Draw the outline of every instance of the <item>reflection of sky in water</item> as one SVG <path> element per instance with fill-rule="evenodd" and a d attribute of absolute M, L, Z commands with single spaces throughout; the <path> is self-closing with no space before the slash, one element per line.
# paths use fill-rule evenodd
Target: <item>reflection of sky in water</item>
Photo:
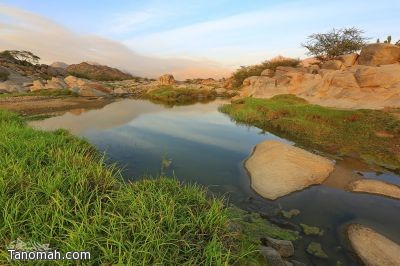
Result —
<path fill-rule="evenodd" d="M 400 201 L 372 195 L 350 193 L 342 189 L 339 181 L 346 182 L 345 173 L 359 171 L 367 178 L 375 178 L 400 185 L 400 177 L 391 172 L 377 175 L 355 161 L 347 160 L 337 163 L 337 170 L 332 180 L 323 186 L 316 186 L 284 197 L 274 202 L 263 199 L 251 190 L 249 179 L 242 163 L 256 144 L 266 139 L 281 139 L 271 134 L 262 134 L 258 128 L 239 126 L 217 110 L 221 102 L 168 108 L 145 101 L 131 100 L 124 100 L 109 105 L 99 110 L 88 111 L 78 115 L 69 114 L 31 123 L 32 125 L 46 129 L 66 128 L 77 134 L 85 137 L 99 149 L 106 152 L 109 159 L 122 167 L 125 177 L 134 179 L 149 175 L 155 176 L 160 173 L 162 158 L 172 159 L 172 163 L 166 174 L 174 175 L 182 181 L 195 182 L 208 186 L 211 191 L 222 194 L 229 193 L 230 200 L 241 207 L 255 211 L 261 211 L 280 206 L 285 209 L 297 208 L 301 210 L 301 215 L 293 219 L 296 223 L 304 223 L 322 227 L 326 233 L 319 239 L 329 256 L 334 259 L 327 264 L 339 258 L 343 262 L 354 265 L 355 261 L 349 257 L 347 249 L 339 250 L 335 248 L 339 245 L 347 246 L 341 233 L 344 225 L 350 222 L 361 222 L 400 242 Z M 309 257 L 304 254 L 304 247 L 296 250 L 298 258 L 310 263 Z"/>

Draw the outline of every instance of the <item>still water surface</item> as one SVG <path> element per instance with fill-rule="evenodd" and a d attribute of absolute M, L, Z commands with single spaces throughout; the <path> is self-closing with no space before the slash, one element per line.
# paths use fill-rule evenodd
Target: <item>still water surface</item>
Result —
<path fill-rule="evenodd" d="M 208 187 L 211 192 L 226 196 L 232 203 L 246 210 L 267 213 L 280 208 L 287 210 L 295 208 L 301 211 L 300 215 L 291 220 L 295 223 L 301 223 L 321 227 L 326 233 L 321 237 L 304 236 L 296 245 L 296 259 L 315 265 L 335 265 L 339 259 L 344 265 L 358 265 L 357 261 L 353 255 L 343 232 L 347 224 L 357 222 L 370 226 L 400 244 L 400 201 L 373 195 L 351 193 L 344 190 L 343 186 L 348 180 L 360 178 L 355 173 L 360 172 L 367 178 L 376 178 L 400 185 L 400 177 L 394 173 L 386 172 L 377 174 L 360 162 L 350 159 L 337 163 L 337 170 L 323 185 L 311 187 L 273 201 L 267 200 L 259 196 L 251 189 L 248 175 L 243 167 L 243 162 L 251 153 L 254 146 L 263 140 L 272 139 L 293 143 L 272 134 L 263 132 L 255 127 L 240 126 L 231 121 L 229 117 L 219 112 L 218 108 L 223 102 L 218 100 L 210 103 L 175 107 L 171 108 L 140 100 L 120 100 L 97 110 L 74 110 L 61 116 L 32 122 L 32 126 L 48 130 L 66 128 L 76 135 L 83 136 L 100 150 L 106 152 L 108 159 L 122 167 L 125 178 L 135 180 L 144 176 L 149 177 L 164 173 L 186 182 L 197 183 Z M 331 259 L 327 260 L 315 259 L 305 253 L 304 249 L 310 241 L 320 242 Z"/>

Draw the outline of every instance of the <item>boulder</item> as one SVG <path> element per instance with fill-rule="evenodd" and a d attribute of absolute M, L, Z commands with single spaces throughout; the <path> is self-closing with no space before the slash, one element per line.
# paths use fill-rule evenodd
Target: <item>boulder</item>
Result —
<path fill-rule="evenodd" d="M 214 92 L 216 92 L 218 96 L 222 96 L 227 94 L 228 90 L 223 88 L 218 88 L 214 90 L 216 91 Z"/>
<path fill-rule="evenodd" d="M 22 83 L 20 83 L 10 80 L 8 80 L 4 82 L 0 82 L 0 90 L 5 92 L 12 93 L 24 93 L 30 90 L 28 88 L 23 86 Z"/>
<path fill-rule="evenodd" d="M 329 75 L 323 78 L 327 79 L 331 78 L 330 85 L 333 87 L 344 88 L 348 89 L 353 88 L 357 88 L 361 87 L 359 86 L 355 77 L 353 73 L 348 71 L 334 71 L 336 72 L 332 72 L 330 76 Z"/>
<path fill-rule="evenodd" d="M 344 67 L 350 67 L 356 64 L 359 56 L 357 53 L 353 53 L 353 54 L 342 55 L 335 58 L 337 60 L 341 61 Z"/>
<path fill-rule="evenodd" d="M 160 85 L 172 85 L 176 83 L 175 79 L 174 79 L 173 75 L 169 74 L 165 74 L 161 76 L 158 79 L 159 86 Z"/>
<path fill-rule="evenodd" d="M 339 60 L 329 60 L 325 62 L 324 62 L 321 67 L 322 69 L 339 70 L 343 68 L 344 68 L 344 64 Z"/>
<path fill-rule="evenodd" d="M 268 237 L 265 238 L 265 239 L 268 246 L 272 247 L 273 248 L 283 257 L 290 257 L 294 255 L 294 247 L 291 241 L 285 240 L 281 240 Z"/>
<path fill-rule="evenodd" d="M 329 160 L 320 156 L 311 153 L 299 148 L 277 141 L 268 140 L 257 144 L 252 154 L 244 164 L 249 173 L 251 178 L 251 186 L 257 193 L 266 198 L 273 200 L 296 191 L 301 190 L 309 186 L 322 183 L 334 169 L 334 164 Z"/>
<path fill-rule="evenodd" d="M 378 87 L 387 89 L 391 87 L 395 84 L 400 83 L 400 64 L 393 64 L 389 65 L 384 65 L 379 67 L 369 66 L 356 66 L 354 74 L 357 81 L 360 87 Z"/>
<path fill-rule="evenodd" d="M 32 91 L 36 91 L 46 89 L 45 85 L 44 84 L 41 80 L 37 80 L 33 81 L 33 84 L 30 89 Z"/>
<path fill-rule="evenodd" d="M 396 243 L 382 235 L 378 233 L 372 229 L 367 227 L 360 224 L 352 224 L 347 228 L 347 232 L 350 243 L 355 252 L 360 258 L 362 262 L 366 265 L 372 265 L 387 266 L 400 265 L 400 246 Z"/>
<path fill-rule="evenodd" d="M 64 80 L 67 85 L 71 88 L 77 88 L 86 84 L 90 81 L 87 80 L 78 78 L 74 76 L 67 76 Z"/>
<path fill-rule="evenodd" d="M 121 88 L 117 88 L 113 90 L 113 93 L 117 95 L 124 95 L 129 94 L 129 91 L 125 89 Z"/>
<path fill-rule="evenodd" d="M 53 77 L 52 79 L 47 81 L 46 86 L 45 84 L 46 89 L 64 89 L 68 88 L 68 86 L 62 78 Z"/>
<path fill-rule="evenodd" d="M 400 46 L 393 45 L 391 44 L 377 43 L 375 44 L 371 44 L 363 48 L 358 59 L 358 63 L 361 65 L 373 66 L 377 66 L 396 63 L 400 62 Z"/>
<path fill-rule="evenodd" d="M 369 179 L 363 179 L 355 181 L 349 184 L 349 190 L 353 192 L 361 192 L 374 194 L 386 196 L 394 198 L 400 199 L 400 186 L 395 185 L 384 182 L 379 180 Z"/>
<path fill-rule="evenodd" d="M 285 266 L 285 263 L 278 252 L 274 249 L 270 247 L 261 246 L 260 248 L 260 252 L 264 258 L 268 266 Z"/>
<path fill-rule="evenodd" d="M 269 69 L 266 69 L 261 72 L 261 76 L 272 77 L 274 76 L 275 72 L 273 70 Z"/>

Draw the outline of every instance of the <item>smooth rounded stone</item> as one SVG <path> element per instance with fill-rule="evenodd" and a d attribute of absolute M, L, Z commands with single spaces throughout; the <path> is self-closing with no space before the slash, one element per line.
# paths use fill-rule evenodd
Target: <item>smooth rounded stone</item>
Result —
<path fill-rule="evenodd" d="M 348 227 L 347 231 L 350 242 L 355 252 L 360 258 L 365 265 L 370 265 L 389 266 L 400 265 L 400 246 L 396 243 L 382 235 L 381 235 L 372 229 L 367 227 L 360 224 L 353 224 Z"/>
<path fill-rule="evenodd" d="M 363 179 L 355 181 L 349 184 L 349 190 L 353 192 L 359 192 L 368 193 L 386 196 L 398 199 L 400 199 L 400 187 L 396 185 L 390 184 L 379 180 L 369 179 Z"/>
<path fill-rule="evenodd" d="M 257 193 L 266 198 L 273 200 L 291 193 L 297 191 L 301 190 L 312 185 L 322 183 L 334 169 L 334 163 L 327 159 L 304 150 L 278 141 L 267 140 L 257 144 L 252 154 L 244 164 L 249 173 L 251 178 L 251 186 Z"/>
<path fill-rule="evenodd" d="M 176 83 L 176 82 L 173 75 L 169 74 L 165 74 L 161 76 L 158 79 L 159 86 L 160 85 L 172 85 Z"/>
<path fill-rule="evenodd" d="M 378 44 L 371 44 L 363 48 L 361 51 L 358 61 L 360 65 L 378 66 L 381 65 L 392 64 L 400 62 L 400 47 L 392 44 L 386 44 L 380 43 Z"/>
<path fill-rule="evenodd" d="M 267 263 L 268 266 L 285 266 L 285 263 L 278 252 L 274 249 L 270 247 L 261 246 L 260 248 L 260 252 L 264 258 Z"/>
<path fill-rule="evenodd" d="M 282 257 L 290 257 L 294 255 L 294 247 L 291 241 L 285 240 L 281 240 L 268 237 L 265 238 L 267 245 L 275 249 Z"/>

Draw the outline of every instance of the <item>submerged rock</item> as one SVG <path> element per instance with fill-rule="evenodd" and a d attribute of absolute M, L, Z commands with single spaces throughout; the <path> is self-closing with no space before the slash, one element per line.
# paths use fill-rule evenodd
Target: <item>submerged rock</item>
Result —
<path fill-rule="evenodd" d="M 250 158 L 245 162 L 245 166 L 249 173 L 251 178 L 251 185 L 253 189 L 263 197 L 273 200 L 296 191 L 301 190 L 309 186 L 322 183 L 334 169 L 334 164 L 329 160 L 320 156 L 311 153 L 299 148 L 277 141 L 267 140 L 257 144 Z"/>
<path fill-rule="evenodd" d="M 328 258 L 328 256 L 322 248 L 321 244 L 316 242 L 311 242 L 308 246 L 306 250 L 309 254 L 319 258 L 324 258 L 324 259 Z"/>
<path fill-rule="evenodd" d="M 323 230 L 319 228 L 314 226 L 310 226 L 305 224 L 300 224 L 301 228 L 302 226 L 303 232 L 307 235 L 315 235 L 322 236 L 324 232 Z"/>
<path fill-rule="evenodd" d="M 300 210 L 296 209 L 292 209 L 288 211 L 282 210 L 281 213 L 284 218 L 291 219 L 291 218 L 300 214 Z"/>
<path fill-rule="evenodd" d="M 386 196 L 394 198 L 400 199 L 400 188 L 399 186 L 383 182 L 383 181 L 371 179 L 361 179 L 363 180 L 358 180 L 353 182 L 349 184 L 349 190 L 353 192 L 361 192 L 374 194 Z"/>
<path fill-rule="evenodd" d="M 392 241 L 384 236 L 369 228 L 359 224 L 353 224 L 348 227 L 347 231 L 348 235 L 351 245 L 356 253 L 360 258 L 365 265 L 374 265 L 387 266 L 400 265 L 400 246 L 396 243 Z"/>

